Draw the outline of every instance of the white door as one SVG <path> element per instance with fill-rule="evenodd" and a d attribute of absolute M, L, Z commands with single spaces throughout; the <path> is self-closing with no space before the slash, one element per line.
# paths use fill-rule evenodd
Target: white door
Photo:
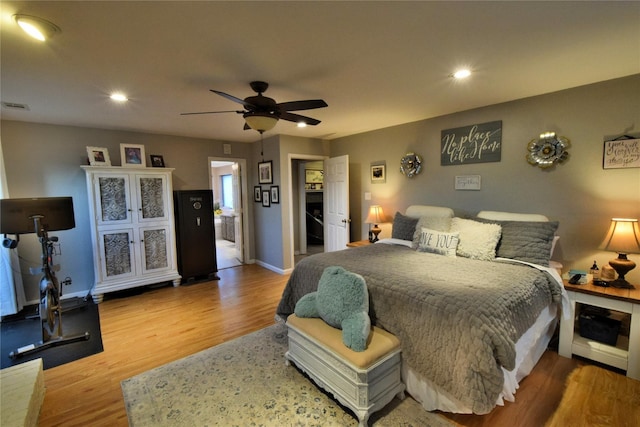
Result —
<path fill-rule="evenodd" d="M 234 219 L 235 255 L 238 261 L 242 263 L 244 262 L 243 238 L 243 213 L 244 207 L 242 201 L 241 179 L 242 175 L 240 169 L 240 163 L 234 163 L 232 170 L 233 196 L 234 210 L 235 214 Z"/>
<path fill-rule="evenodd" d="M 349 157 L 347 155 L 337 157 L 324 160 L 324 179 L 325 183 L 324 206 L 324 251 L 328 252 L 346 249 L 346 244 L 349 242 L 350 230 L 349 199 Z"/>

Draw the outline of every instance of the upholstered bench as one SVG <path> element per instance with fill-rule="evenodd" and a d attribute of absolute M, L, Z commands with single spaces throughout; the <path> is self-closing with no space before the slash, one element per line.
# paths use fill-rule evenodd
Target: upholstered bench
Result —
<path fill-rule="evenodd" d="M 301 318 L 292 313 L 287 320 L 289 348 L 285 355 L 287 366 L 291 360 L 312 378 L 317 385 L 333 394 L 339 402 L 353 410 L 359 420 L 359 426 L 366 426 L 370 414 L 381 409 L 397 395 L 400 399 L 404 399 L 404 385 L 401 381 L 401 350 L 399 340 L 393 335 L 377 327 L 373 327 L 369 337 L 366 350 L 362 352 L 355 352 L 344 345 L 342 341 L 342 330 L 331 327 L 319 318 Z"/>

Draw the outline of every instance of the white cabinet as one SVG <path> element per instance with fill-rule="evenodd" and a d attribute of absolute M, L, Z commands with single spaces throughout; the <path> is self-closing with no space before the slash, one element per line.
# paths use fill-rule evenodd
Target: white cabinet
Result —
<path fill-rule="evenodd" d="M 82 166 L 86 174 L 93 245 L 95 283 L 91 292 L 95 302 L 101 302 L 105 293 L 146 285 L 171 281 L 178 287 L 181 278 L 177 270 L 173 211 L 171 174 L 173 169 L 157 168 L 102 167 Z"/>

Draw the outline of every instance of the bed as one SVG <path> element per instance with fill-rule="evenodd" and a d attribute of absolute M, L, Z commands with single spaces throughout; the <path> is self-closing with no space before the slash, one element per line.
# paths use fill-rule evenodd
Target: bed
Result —
<path fill-rule="evenodd" d="M 550 263 L 557 224 L 540 215 L 514 214 L 483 211 L 474 219 L 456 218 L 451 209 L 431 206 L 410 206 L 404 214 L 395 213 L 392 237 L 371 245 L 315 255 L 303 259 L 292 272 L 277 309 L 277 318 L 284 320 L 294 311 L 296 302 L 304 295 L 317 289 L 318 281 L 325 267 L 339 265 L 364 277 L 369 290 L 371 323 L 396 335 L 401 340 L 403 351 L 402 375 L 408 391 L 427 410 L 440 410 L 448 412 L 486 414 L 506 400 L 513 401 L 519 381 L 531 371 L 546 348 L 555 328 L 562 304 L 568 302 L 557 271 Z"/>

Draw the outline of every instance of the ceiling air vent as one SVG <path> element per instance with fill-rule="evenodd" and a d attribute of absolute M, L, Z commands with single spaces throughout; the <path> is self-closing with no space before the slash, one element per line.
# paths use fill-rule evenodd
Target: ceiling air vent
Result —
<path fill-rule="evenodd" d="M 3 102 L 1 103 L 4 108 L 7 108 L 17 110 L 29 111 L 30 109 L 28 105 L 26 104 L 17 103 L 11 102 Z"/>

